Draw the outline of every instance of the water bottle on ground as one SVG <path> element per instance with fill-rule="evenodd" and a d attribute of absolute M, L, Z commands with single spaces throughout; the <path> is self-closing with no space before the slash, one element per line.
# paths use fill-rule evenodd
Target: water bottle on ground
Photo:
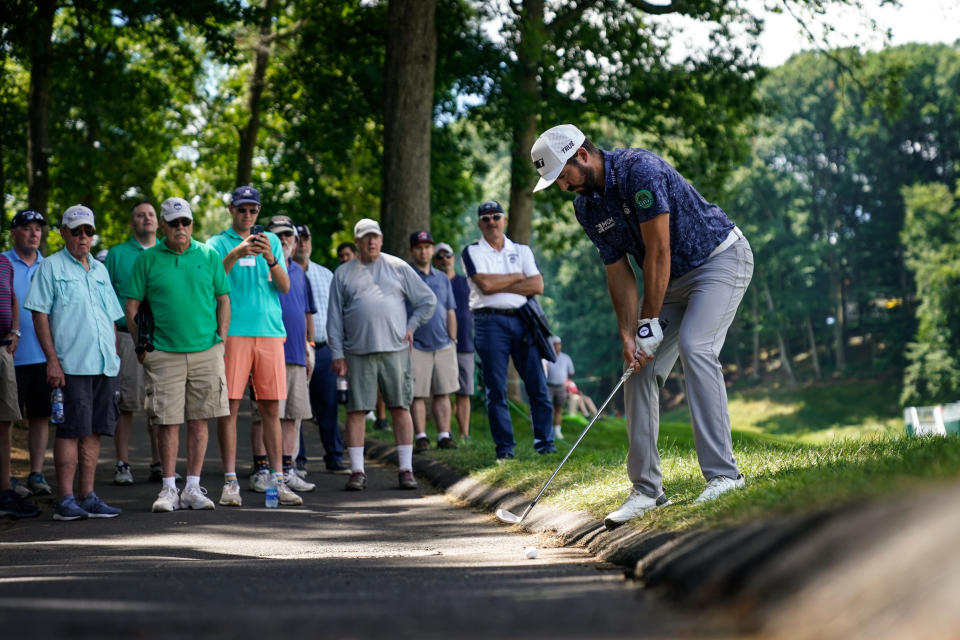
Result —
<path fill-rule="evenodd" d="M 276 476 L 271 472 L 267 487 L 265 494 L 265 504 L 266 508 L 277 508 L 279 504 L 278 491 L 278 486 Z"/>
<path fill-rule="evenodd" d="M 337 379 L 337 399 L 338 403 L 343 405 L 347 404 L 348 394 L 348 382 L 346 378 L 340 375 Z"/>
<path fill-rule="evenodd" d="M 54 424 L 62 424 L 64 421 L 64 398 L 62 388 L 58 387 L 51 392 L 51 407 L 50 422 Z"/>

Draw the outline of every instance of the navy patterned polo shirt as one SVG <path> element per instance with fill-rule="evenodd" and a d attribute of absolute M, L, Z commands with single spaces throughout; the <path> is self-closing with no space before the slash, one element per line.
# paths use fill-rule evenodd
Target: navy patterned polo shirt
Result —
<path fill-rule="evenodd" d="M 645 251 L 639 225 L 665 212 L 670 212 L 671 279 L 681 276 L 706 262 L 714 248 L 726 239 L 734 225 L 721 208 L 705 200 L 687 180 L 662 158 L 645 149 L 633 148 L 604 151 L 605 186 L 603 194 L 579 195 L 574 200 L 576 218 L 597 248 L 605 265 L 613 264 L 630 253 L 642 267 Z"/>

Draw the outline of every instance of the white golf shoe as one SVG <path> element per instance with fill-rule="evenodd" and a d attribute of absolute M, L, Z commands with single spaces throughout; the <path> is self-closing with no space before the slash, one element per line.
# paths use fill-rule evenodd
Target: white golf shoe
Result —
<path fill-rule="evenodd" d="M 745 485 L 745 480 L 743 474 L 739 474 L 736 478 L 732 478 L 725 476 L 716 476 L 708 481 L 707 485 L 700 495 L 695 499 L 694 503 L 702 503 L 711 501 L 716 499 L 721 495 L 729 491 L 741 488 Z"/>
<path fill-rule="evenodd" d="M 302 498 L 295 493 L 288 487 L 286 482 L 278 483 L 278 495 L 279 503 L 283 505 L 294 506 L 298 506 L 303 504 Z"/>
<path fill-rule="evenodd" d="M 285 483 L 291 490 L 301 492 L 312 492 L 315 488 L 315 484 L 308 482 L 292 470 L 284 473 Z"/>
<path fill-rule="evenodd" d="M 265 493 L 270 483 L 271 475 L 267 469 L 262 469 L 255 472 L 249 477 L 249 490 L 260 493 Z"/>
<path fill-rule="evenodd" d="M 183 509 L 208 510 L 214 510 L 215 508 L 213 501 L 206 497 L 207 492 L 205 488 L 198 486 L 192 486 L 183 490 L 180 499 L 180 507 Z"/>
<path fill-rule="evenodd" d="M 662 492 L 659 497 L 654 498 L 632 489 L 630 495 L 618 509 L 608 514 L 604 520 L 604 525 L 609 529 L 614 528 L 627 521 L 637 517 L 648 511 L 661 506 L 665 506 L 671 504 L 669 499 Z"/>
<path fill-rule="evenodd" d="M 159 493 L 157 498 L 152 505 L 152 512 L 171 512 L 179 508 L 179 499 L 178 490 L 172 487 L 164 486 Z"/>

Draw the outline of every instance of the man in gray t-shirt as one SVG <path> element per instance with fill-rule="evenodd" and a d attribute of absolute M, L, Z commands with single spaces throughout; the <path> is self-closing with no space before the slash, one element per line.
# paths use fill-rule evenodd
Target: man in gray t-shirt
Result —
<path fill-rule="evenodd" d="M 327 321 L 327 331 L 334 373 L 348 381 L 346 435 L 351 471 L 346 490 L 363 490 L 366 486 L 363 457 L 364 415 L 376 406 L 378 386 L 391 413 L 399 460 L 399 483 L 401 489 L 415 489 L 417 485 L 412 472 L 413 426 L 409 410 L 413 395 L 410 353 L 413 332 L 430 318 L 436 305 L 436 296 L 406 262 L 394 256 L 381 253 L 382 232 L 378 223 L 371 219 L 362 219 L 354 227 L 354 241 L 359 251 L 359 258 L 342 264 L 336 271 L 331 285 Z M 409 302 L 412 309 L 408 318 L 405 302 Z"/>

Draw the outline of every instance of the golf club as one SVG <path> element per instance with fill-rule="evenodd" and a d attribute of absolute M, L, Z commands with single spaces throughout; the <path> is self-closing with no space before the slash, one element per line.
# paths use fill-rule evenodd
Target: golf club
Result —
<path fill-rule="evenodd" d="M 633 372 L 633 367 L 627 369 L 589 423 L 581 433 L 535 498 L 527 507 L 522 515 L 518 516 L 502 508 L 496 509 L 495 516 L 502 522 L 510 524 L 519 524 L 525 519 L 544 493 L 551 482 L 600 416 L 610 401 L 627 379 Z"/>

